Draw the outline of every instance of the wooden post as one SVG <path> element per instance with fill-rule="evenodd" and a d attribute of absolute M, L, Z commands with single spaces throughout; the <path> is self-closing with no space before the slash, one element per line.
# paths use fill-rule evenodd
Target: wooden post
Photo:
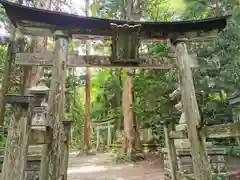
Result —
<path fill-rule="evenodd" d="M 50 158 L 49 153 L 51 152 L 51 148 L 52 144 L 51 143 L 49 144 L 44 144 L 43 147 L 41 159 L 40 170 L 40 180 L 48 180 L 49 178 L 49 166 Z M 52 137 L 53 135 L 53 131 L 52 133 L 53 129 L 50 127 L 46 127 L 46 130 L 49 136 Z"/>
<path fill-rule="evenodd" d="M 29 108 L 27 109 L 23 109 L 19 107 L 16 114 L 15 113 L 10 121 L 10 123 L 8 129 L 8 135 L 5 147 L 4 159 L 2 171 L 2 180 L 23 180 L 25 175 L 25 171 L 24 171 L 27 163 L 28 141 L 31 130 L 31 112 Z"/>
<path fill-rule="evenodd" d="M 107 143 L 108 147 L 111 143 L 111 127 L 109 122 L 108 125 L 108 130 Z"/>
<path fill-rule="evenodd" d="M 86 90 L 85 105 L 85 110 L 84 127 L 84 150 L 87 154 L 89 152 L 90 148 L 90 143 L 91 131 L 90 127 L 91 115 L 91 69 L 87 67 L 86 70 L 86 87 L 85 92 Z M 89 16 L 89 12 L 90 2 L 89 0 L 85 0 L 85 14 L 87 17 Z M 89 54 L 91 50 L 91 42 L 87 40 L 86 41 L 86 55 L 90 55 Z"/>
<path fill-rule="evenodd" d="M 85 92 L 86 90 L 86 95 L 85 100 L 86 98 L 85 105 L 85 109 L 84 126 L 84 150 L 87 154 L 90 149 L 90 141 L 91 131 L 90 127 L 91 119 L 91 69 L 89 68 L 87 68 L 86 79 L 86 87 Z"/>
<path fill-rule="evenodd" d="M 51 150 L 48 154 L 49 164 L 49 169 L 50 179 L 57 180 L 60 176 L 61 172 L 61 138 L 63 129 L 62 122 L 64 118 L 64 108 L 65 92 L 66 70 L 66 64 L 68 52 L 68 36 L 64 32 L 60 31 L 56 31 L 55 34 L 56 41 L 55 48 L 56 54 L 54 62 L 54 65 L 52 69 L 52 77 L 50 87 L 50 92 L 48 104 L 49 106 L 47 115 L 47 119 L 50 125 L 53 129 L 53 136 L 52 141 Z"/>
<path fill-rule="evenodd" d="M 165 141 L 166 147 L 168 150 L 168 160 L 170 168 L 171 178 L 171 180 L 176 180 L 176 162 L 177 164 L 176 155 L 176 151 L 175 147 L 174 140 L 169 138 L 169 134 L 171 130 L 172 131 L 175 130 L 174 126 L 176 126 L 172 123 L 169 124 L 165 123 L 164 126 Z"/>
<path fill-rule="evenodd" d="M 186 120 L 188 133 L 188 137 L 191 144 L 191 152 L 192 158 L 195 177 L 196 180 L 212 180 L 211 168 L 208 162 L 208 158 L 207 156 L 204 138 L 199 137 L 198 129 L 197 127 L 200 121 L 200 116 L 197 102 L 195 92 L 191 69 L 188 60 L 189 58 L 185 42 L 185 39 L 179 39 L 181 38 L 175 40 L 174 44 L 176 49 L 177 63 L 179 69 L 180 79 L 180 85 L 182 101 L 183 106 L 183 110 L 185 113 Z"/>
<path fill-rule="evenodd" d="M 97 141 L 96 148 L 98 151 L 100 142 L 100 137 L 99 126 L 97 124 L 96 128 L 97 132 Z"/>
<path fill-rule="evenodd" d="M 62 171 L 61 171 L 63 175 L 63 179 L 61 180 L 67 180 L 67 172 L 68 168 L 69 152 L 69 148 L 71 140 L 71 121 L 67 121 L 63 122 L 63 124 L 64 134 L 66 138 L 66 139 L 63 144 L 63 155 L 62 164 L 63 162 L 62 167 Z"/>

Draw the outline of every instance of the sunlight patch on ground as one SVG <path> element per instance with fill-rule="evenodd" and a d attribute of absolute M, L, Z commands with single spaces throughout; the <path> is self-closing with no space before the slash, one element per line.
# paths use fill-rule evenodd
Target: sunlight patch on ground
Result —
<path fill-rule="evenodd" d="M 69 168 L 68 173 L 68 174 L 75 173 L 86 173 L 93 172 L 106 171 L 107 169 L 106 167 L 102 166 L 84 166 L 86 167 L 81 167 Z"/>
<path fill-rule="evenodd" d="M 80 153 L 76 151 L 72 151 L 74 152 L 70 152 L 69 155 L 78 155 Z"/>
<path fill-rule="evenodd" d="M 89 166 L 79 167 L 69 168 L 68 170 L 68 174 L 81 173 L 88 173 L 97 172 L 111 170 L 109 171 L 114 170 L 119 170 L 125 168 L 132 167 L 133 165 L 134 164 L 129 164 L 127 165 L 122 166 L 118 166 L 112 167 L 114 166 L 94 166 L 96 165 Z"/>

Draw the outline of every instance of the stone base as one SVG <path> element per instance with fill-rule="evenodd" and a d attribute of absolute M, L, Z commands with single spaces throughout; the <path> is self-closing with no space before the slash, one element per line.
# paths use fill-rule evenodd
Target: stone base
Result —
<path fill-rule="evenodd" d="M 40 178 L 39 175 L 40 171 L 41 155 L 30 155 L 32 156 L 28 156 L 27 166 L 26 167 L 24 171 L 24 179 L 22 180 L 36 180 Z M 4 156 L 0 156 L 0 164 L 1 168 L 0 170 L 2 169 L 3 159 L 4 161 Z"/>
<path fill-rule="evenodd" d="M 225 163 L 225 156 L 227 153 L 225 149 L 219 148 L 209 148 L 207 154 L 208 152 L 208 160 L 211 165 L 212 172 L 213 176 L 213 180 L 217 180 L 220 176 L 222 180 L 228 180 L 228 176 Z M 176 150 L 177 160 L 177 168 L 178 170 L 177 175 L 179 180 L 183 179 L 184 176 L 194 180 L 194 174 L 190 149 L 183 148 L 185 149 L 178 149 Z M 164 168 L 166 176 L 165 179 L 171 180 L 171 177 L 169 177 L 170 173 L 170 169 L 168 159 L 167 149 L 163 149 L 164 155 Z"/>
<path fill-rule="evenodd" d="M 176 149 L 189 149 L 190 147 L 190 143 L 188 139 L 175 139 L 174 142 Z"/>
<path fill-rule="evenodd" d="M 191 146 L 189 140 L 187 139 L 176 139 L 174 140 L 175 148 L 178 149 L 184 149 L 182 150 L 186 149 L 190 149 Z M 206 148 L 209 149 L 212 147 L 212 143 L 210 142 L 206 142 Z"/>

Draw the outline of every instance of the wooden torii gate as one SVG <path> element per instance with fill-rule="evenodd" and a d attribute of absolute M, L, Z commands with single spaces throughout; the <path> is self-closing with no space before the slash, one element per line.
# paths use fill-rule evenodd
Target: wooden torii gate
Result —
<path fill-rule="evenodd" d="M 109 119 L 111 120 L 97 121 L 92 121 L 93 126 L 95 127 L 96 131 L 97 135 L 96 133 L 97 140 L 96 145 L 96 149 L 98 149 L 100 144 L 100 131 L 103 130 L 107 129 L 107 144 L 109 147 L 112 141 L 112 129 L 114 128 L 114 124 L 113 124 L 115 121 L 115 119 Z"/>
<path fill-rule="evenodd" d="M 182 95 L 183 99 L 183 108 L 185 112 L 189 139 L 191 144 L 191 152 L 196 180 L 211 180 L 211 174 L 210 167 L 208 164 L 206 153 L 201 135 L 196 132 L 198 132 L 200 116 L 199 115 L 192 75 L 191 68 L 215 68 L 219 65 L 213 60 L 201 58 L 194 55 L 188 55 L 186 44 L 187 40 L 195 41 L 200 40 L 210 40 L 216 37 L 218 32 L 225 28 L 227 21 L 227 17 L 219 17 L 196 21 L 162 22 L 133 22 L 84 17 L 22 6 L 4 0 L 0 0 L 0 2 L 4 7 L 9 18 L 14 25 L 25 35 L 40 36 L 49 36 L 55 38 L 55 51 L 51 52 L 31 53 L 16 53 L 15 64 L 27 66 L 48 66 L 52 67 L 53 76 L 51 82 L 49 102 L 48 117 L 49 123 L 52 130 L 51 139 L 51 148 L 47 158 L 50 166 L 49 171 L 53 180 L 57 180 L 61 178 L 61 171 L 66 172 L 67 167 L 61 165 L 61 150 L 60 146 L 61 128 L 60 124 L 63 119 L 64 105 L 64 95 L 66 72 L 67 68 L 72 67 L 100 67 L 111 68 L 122 67 L 160 69 L 179 68 Z M 112 52 L 110 56 L 80 56 L 75 53 L 68 52 L 68 46 L 69 42 L 72 38 L 85 39 L 112 39 Z M 138 50 L 141 40 L 147 39 L 158 41 L 163 40 L 171 44 L 175 51 L 165 56 L 150 57 L 152 56 L 140 56 Z M 22 170 L 26 164 L 27 156 L 19 157 L 21 164 L 21 168 L 13 162 L 4 164 L 12 164 L 14 167 L 4 167 L 4 171 L 9 168 L 13 170 L 4 172 L 8 178 L 7 173 L 23 174 Z M 27 147 L 20 142 L 15 142 L 14 146 L 19 148 L 26 155 Z M 10 180 L 20 180 L 14 177 Z M 8 161 L 14 161 L 14 159 L 9 158 Z M 26 132 L 25 136 L 30 135 Z M 63 176 L 64 180 L 68 177 Z M 6 152 L 11 154 L 11 151 Z"/>

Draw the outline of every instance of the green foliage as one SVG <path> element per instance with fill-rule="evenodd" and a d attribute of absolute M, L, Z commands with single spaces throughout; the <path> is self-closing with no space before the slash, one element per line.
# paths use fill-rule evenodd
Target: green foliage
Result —
<path fill-rule="evenodd" d="M 84 111 L 83 106 L 81 102 L 80 100 L 79 102 L 79 94 L 77 94 L 75 101 L 76 101 L 74 105 L 71 109 L 71 116 L 73 120 L 73 142 L 73 146 L 81 149 L 83 144 L 83 135 L 84 117 Z"/>
<path fill-rule="evenodd" d="M 7 46 L 0 45 L 0 80 L 2 83 L 3 78 L 2 80 L 3 77 L 4 69 L 4 63 L 6 58 L 7 52 Z"/>
<path fill-rule="evenodd" d="M 4 63 L 6 59 L 7 51 L 7 46 L 0 45 L 0 82 L 1 84 L 3 80 L 2 77 L 3 79 L 4 67 Z M 11 110 L 9 106 L 6 107 L 5 116 L 5 124 L 3 128 L 2 130 L 1 128 L 0 137 L 0 148 L 3 148 L 5 143 L 6 137 L 6 133 L 5 135 L 3 131 L 2 131 L 6 126 L 8 124 L 10 116 L 11 116 L 11 112 L 10 112 Z"/>

